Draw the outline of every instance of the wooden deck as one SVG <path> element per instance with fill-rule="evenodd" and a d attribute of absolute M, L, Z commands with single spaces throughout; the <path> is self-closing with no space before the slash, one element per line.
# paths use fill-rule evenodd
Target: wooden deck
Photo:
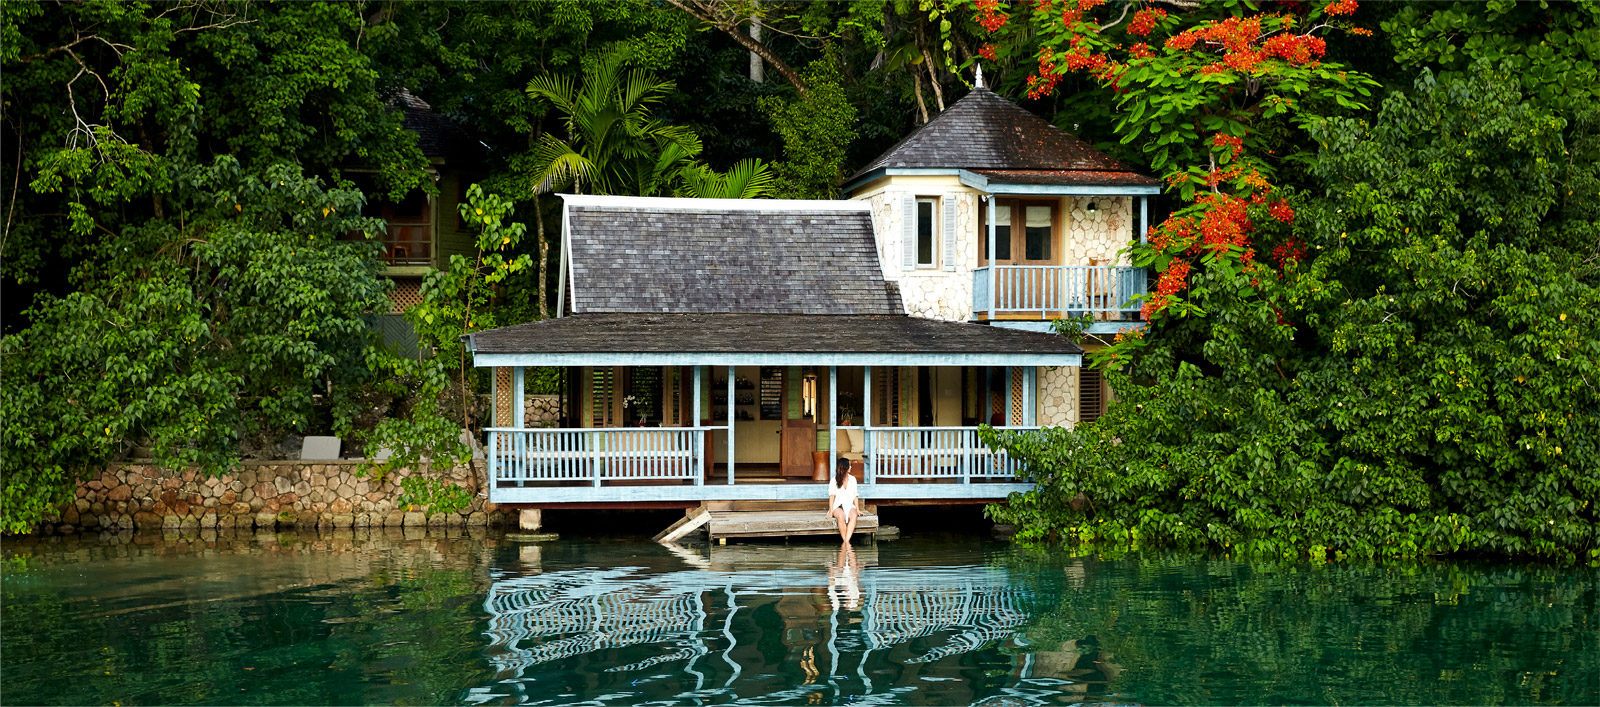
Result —
<path fill-rule="evenodd" d="M 754 538 L 836 536 L 838 531 L 835 521 L 826 514 L 826 500 L 819 499 L 780 501 L 712 501 L 686 512 L 685 517 L 655 536 L 657 542 L 673 543 L 705 528 L 712 541 L 724 543 L 731 538 Z M 878 528 L 878 519 L 873 507 L 864 508 L 857 521 L 856 535 L 870 534 Z"/>

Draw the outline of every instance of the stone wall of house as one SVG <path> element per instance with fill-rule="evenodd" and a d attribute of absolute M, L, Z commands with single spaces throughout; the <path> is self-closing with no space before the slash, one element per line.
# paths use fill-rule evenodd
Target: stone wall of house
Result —
<path fill-rule="evenodd" d="M 1078 380 L 1080 368 L 1072 366 L 1059 366 L 1057 367 L 1040 367 L 1037 372 L 1036 420 L 1040 426 L 1052 426 L 1071 427 L 1077 422 Z"/>
<path fill-rule="evenodd" d="M 1063 201 L 1068 210 L 1065 220 L 1067 231 L 1061 263 L 1071 265 L 1086 265 L 1095 259 L 1106 265 L 1126 265 L 1130 263 L 1128 254 L 1123 252 L 1129 245 L 1133 237 L 1134 201 L 1131 197 L 1066 197 Z M 1091 213 L 1086 208 L 1093 201 L 1097 210 Z"/>
<path fill-rule="evenodd" d="M 243 462 L 235 472 L 214 478 L 192 470 L 164 470 L 154 465 L 131 462 L 112 465 L 99 478 L 79 483 L 75 499 L 54 523 L 47 523 L 41 530 L 69 533 L 81 531 L 171 529 L 411 527 L 483 526 L 508 522 L 513 516 L 487 501 L 482 462 L 450 470 L 444 478 L 475 491 L 469 507 L 457 513 L 430 513 L 398 507 L 401 480 L 413 472 L 403 469 L 392 472 L 380 481 L 358 473 L 361 461 L 277 461 Z"/>
<path fill-rule="evenodd" d="M 949 183 L 921 180 L 896 180 L 888 187 L 864 197 L 871 205 L 879 256 L 887 279 L 898 283 L 905 311 L 912 316 L 949 321 L 969 321 L 972 313 L 973 269 L 977 266 L 978 194 L 951 179 Z M 935 212 L 942 228 L 954 228 L 956 236 L 953 269 L 946 269 L 942 231 L 936 239 L 937 262 L 934 268 L 905 269 L 904 264 L 904 249 L 913 245 L 905 242 L 905 221 L 913 215 L 904 212 L 907 196 L 935 197 L 940 200 Z M 944 204 L 947 199 L 955 202 L 955 224 L 943 224 Z"/>

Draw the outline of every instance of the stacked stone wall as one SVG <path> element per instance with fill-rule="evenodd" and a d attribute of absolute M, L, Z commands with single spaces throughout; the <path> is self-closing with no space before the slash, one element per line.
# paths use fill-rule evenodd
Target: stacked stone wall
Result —
<path fill-rule="evenodd" d="M 213 478 L 193 470 L 165 470 L 153 465 L 133 462 L 114 464 L 97 478 L 79 484 L 74 502 L 65 508 L 55 522 L 45 524 L 40 530 L 59 532 L 141 530 L 416 527 L 482 526 L 505 523 L 512 516 L 487 501 L 481 462 L 448 471 L 442 478 L 474 492 L 470 505 L 457 513 L 431 513 L 399 506 L 400 481 L 414 472 L 406 468 L 389 473 L 381 480 L 360 473 L 361 461 L 262 461 L 242 463 L 234 472 Z"/>
<path fill-rule="evenodd" d="M 1068 366 L 1040 367 L 1037 374 L 1038 391 L 1036 416 L 1038 424 L 1042 426 L 1052 426 L 1071 427 L 1078 421 L 1077 397 L 1080 368 Z"/>
<path fill-rule="evenodd" d="M 1093 261 L 1100 261 L 1105 265 L 1127 265 L 1131 262 L 1125 250 L 1131 245 L 1132 237 L 1133 199 L 1126 197 L 1066 197 L 1063 202 L 1067 208 L 1067 230 L 1061 262 L 1068 265 L 1086 265 Z M 1096 203 L 1096 212 L 1087 211 L 1090 203 Z"/>

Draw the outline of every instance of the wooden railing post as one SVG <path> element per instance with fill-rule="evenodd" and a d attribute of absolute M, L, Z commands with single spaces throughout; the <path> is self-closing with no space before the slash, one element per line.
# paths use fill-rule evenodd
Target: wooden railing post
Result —
<path fill-rule="evenodd" d="M 597 488 L 601 486 L 600 438 L 598 432 L 591 431 L 589 435 L 592 481 L 592 485 Z"/>
<path fill-rule="evenodd" d="M 975 451 L 974 439 L 969 439 L 969 434 L 975 435 L 975 431 L 962 430 L 957 436 L 958 443 L 962 448 L 962 462 L 961 467 L 963 484 L 971 484 L 972 469 L 970 462 L 970 457 Z"/>
<path fill-rule="evenodd" d="M 497 447 L 498 433 L 490 431 L 488 435 L 488 464 L 487 462 L 489 490 L 492 503 L 494 494 L 499 485 L 499 460 Z"/>

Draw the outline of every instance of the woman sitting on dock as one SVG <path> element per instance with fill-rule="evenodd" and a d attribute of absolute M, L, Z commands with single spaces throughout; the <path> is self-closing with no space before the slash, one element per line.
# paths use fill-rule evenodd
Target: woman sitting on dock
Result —
<path fill-rule="evenodd" d="M 829 486 L 829 516 L 835 518 L 843 543 L 848 545 L 855 531 L 859 513 L 857 501 L 857 482 L 850 472 L 851 462 L 847 459 L 841 458 L 837 460 L 835 479 Z"/>

